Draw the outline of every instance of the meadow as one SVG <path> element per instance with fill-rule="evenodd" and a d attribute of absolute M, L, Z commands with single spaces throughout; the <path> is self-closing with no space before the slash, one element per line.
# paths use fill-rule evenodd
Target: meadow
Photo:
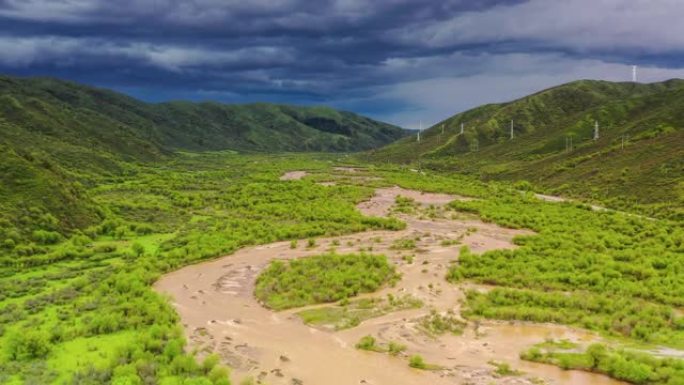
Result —
<path fill-rule="evenodd" d="M 368 179 L 334 175 L 336 186 L 321 186 L 315 182 L 332 178 L 333 166 L 351 160 L 330 155 L 239 155 L 227 153 L 184 154 L 154 163 L 125 163 L 125 172 L 114 176 L 82 176 L 79 189 L 97 208 L 97 220 L 91 225 L 65 230 L 54 216 L 40 208 L 23 210 L 23 217 L 0 220 L 0 384 L 119 384 L 204 385 L 229 383 L 226 369 L 213 355 L 199 361 L 194 351 L 185 351 L 186 342 L 178 318 L 167 300 L 150 289 L 157 278 L 185 265 L 231 253 L 242 247 L 284 240 L 312 239 L 376 229 L 399 230 L 405 225 L 396 218 L 363 217 L 354 205 L 372 196 L 374 187 L 396 185 L 407 188 L 469 196 L 475 200 L 451 202 L 450 209 L 508 227 L 531 229 L 537 234 L 515 238 L 516 250 L 493 250 L 478 256 L 464 247 L 444 278 L 455 284 L 470 282 L 496 286 L 493 290 L 468 292 L 462 316 L 471 321 L 486 319 L 560 323 L 600 332 L 618 345 L 626 342 L 643 346 L 684 347 L 684 318 L 679 310 L 684 306 L 684 229 L 679 222 L 612 211 L 596 211 L 584 204 L 543 202 L 534 197 L 526 183 L 482 182 L 463 175 L 415 171 L 394 165 L 367 165 L 362 174 L 380 179 Z M 267 269 L 256 296 L 275 309 L 342 300 L 363 292 L 371 292 L 395 279 L 391 263 L 373 254 L 325 255 L 299 261 L 277 262 Z M 645 361 L 608 346 L 603 363 L 589 366 L 581 355 L 578 364 L 543 350 L 528 357 L 536 361 L 605 373 L 638 384 L 678 384 L 676 376 L 632 380 L 609 368 L 622 356 L 621 366 L 658 365 L 653 373 L 677 373 L 682 364 L 680 360 Z M 423 323 L 427 334 L 459 333 L 464 326 L 450 315 L 434 315 Z M 288 170 L 308 170 L 309 179 L 282 181 L 278 177 Z M 411 202 L 399 201 L 398 212 L 413 210 Z M 417 367 L 426 366 L 421 358 L 410 359 Z M 315 296 L 314 284 L 327 289 Z M 306 276 L 315 276 L 319 281 L 301 282 Z"/>

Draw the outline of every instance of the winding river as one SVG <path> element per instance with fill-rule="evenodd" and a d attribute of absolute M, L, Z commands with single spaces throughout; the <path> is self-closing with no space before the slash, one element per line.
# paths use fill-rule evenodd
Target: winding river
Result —
<path fill-rule="evenodd" d="M 513 248 L 512 237 L 533 233 L 529 231 L 508 229 L 471 218 L 451 218 L 448 214 L 433 219 L 408 215 L 399 215 L 408 225 L 403 231 L 372 231 L 317 240 L 319 247 L 308 249 L 304 240 L 293 250 L 288 241 L 241 249 L 235 253 L 215 260 L 185 267 L 162 277 L 154 286 L 157 291 L 168 295 L 181 318 L 191 348 L 203 353 L 218 352 L 225 363 L 233 368 L 232 378 L 235 383 L 248 376 L 272 385 L 289 384 L 339 385 L 360 384 L 393 385 L 435 384 L 533 384 L 535 378 L 557 385 L 625 385 L 601 375 L 577 371 L 564 371 L 552 366 L 521 361 L 518 356 L 521 351 L 548 338 L 567 339 L 584 344 L 599 340 L 598 336 L 572 328 L 557 325 L 490 322 L 482 323 L 476 331 L 471 326 L 460 336 L 429 337 L 415 328 L 416 320 L 434 309 L 441 312 L 451 309 L 458 313 L 464 297 L 464 287 L 448 284 L 443 278 L 449 263 L 457 257 L 459 247 L 467 244 L 475 254 L 494 249 Z M 291 311 L 275 312 L 262 307 L 253 296 L 255 280 L 259 272 L 272 260 L 304 257 L 318 254 L 332 247 L 341 253 L 354 252 L 371 247 L 374 253 L 382 253 L 395 263 L 403 278 L 395 287 L 383 289 L 373 296 L 410 294 L 424 302 L 423 308 L 391 313 L 365 321 L 355 328 L 335 331 L 307 326 Z M 377 189 L 374 198 L 357 206 L 365 215 L 387 216 L 398 195 L 414 198 L 420 205 L 441 207 L 453 199 L 466 199 L 451 195 L 426 193 L 394 187 Z M 357 350 L 353 346 L 363 335 L 374 335 L 382 342 L 396 341 L 408 346 L 407 354 L 420 354 L 430 363 L 440 365 L 443 370 L 425 371 L 409 368 L 406 358 Z M 408 252 L 391 249 L 393 241 L 406 238 L 417 239 L 413 264 L 400 258 Z M 495 377 L 491 360 L 507 362 L 526 374 L 520 376 Z M 442 241 L 458 239 L 461 243 L 444 246 Z M 304 174 L 290 174 L 296 178 Z"/>

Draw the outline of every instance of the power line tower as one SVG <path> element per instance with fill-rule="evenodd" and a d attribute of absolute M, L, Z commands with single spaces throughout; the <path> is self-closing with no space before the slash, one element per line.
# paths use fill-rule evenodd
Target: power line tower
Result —
<path fill-rule="evenodd" d="M 595 140 L 595 141 L 599 139 L 599 124 L 597 120 L 595 120 L 594 131 L 593 139 Z"/>

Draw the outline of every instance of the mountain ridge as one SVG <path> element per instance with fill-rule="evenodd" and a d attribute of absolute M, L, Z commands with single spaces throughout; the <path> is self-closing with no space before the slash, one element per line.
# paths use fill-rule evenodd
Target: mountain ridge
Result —
<path fill-rule="evenodd" d="M 673 210 L 681 217 L 684 191 L 681 179 L 684 170 L 684 79 L 672 79 L 662 82 L 643 84 L 639 83 L 580 80 L 549 88 L 509 102 L 483 105 L 452 116 L 423 131 L 419 143 L 415 134 L 368 153 L 370 159 L 403 163 L 418 163 L 424 167 L 475 174 L 486 180 L 525 180 L 548 192 L 586 199 L 607 202 L 615 207 L 626 208 L 636 204 L 650 206 L 645 212 Z M 594 121 L 599 121 L 599 140 L 593 140 Z M 510 140 L 510 123 L 513 119 L 514 139 Z M 460 123 L 466 128 L 460 135 Z"/>
<path fill-rule="evenodd" d="M 146 140 L 157 141 L 160 146 L 169 149 L 211 150 L 228 149 L 240 151 L 320 151 L 353 152 L 386 144 L 403 136 L 406 131 L 398 127 L 346 111 L 340 111 L 324 106 L 305 107 L 267 103 L 227 104 L 211 101 L 199 102 L 175 101 L 156 103 L 148 103 L 108 89 L 85 86 L 78 83 L 52 78 L 20 78 L 0 76 L 0 96 L 59 104 L 64 109 L 94 112 L 104 119 L 114 120 L 118 124 L 129 126 Z"/>

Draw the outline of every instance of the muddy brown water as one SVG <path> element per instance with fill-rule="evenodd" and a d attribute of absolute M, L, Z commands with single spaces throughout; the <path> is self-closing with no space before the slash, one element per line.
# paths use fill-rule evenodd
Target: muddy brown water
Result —
<path fill-rule="evenodd" d="M 374 384 L 395 385 L 424 384 L 532 384 L 532 378 L 541 378 L 551 384 L 568 385 L 625 385 L 601 375 L 576 371 L 564 371 L 552 366 L 527 362 L 518 359 L 521 351 L 548 338 L 567 339 L 581 343 L 590 343 L 600 338 L 592 334 L 563 326 L 516 323 L 484 322 L 478 328 L 468 327 L 462 336 L 429 337 L 416 328 L 417 319 L 428 314 L 432 308 L 441 312 L 453 309 L 457 314 L 464 298 L 464 288 L 449 284 L 443 279 L 449 263 L 458 257 L 458 249 L 465 244 L 478 253 L 493 249 L 516 247 L 511 241 L 514 236 L 532 234 L 528 231 L 508 229 L 476 220 L 424 219 L 403 215 L 408 227 L 401 231 L 372 231 L 318 240 L 319 247 L 308 249 L 302 241 L 294 250 L 287 241 L 242 249 L 231 255 L 207 262 L 189 266 L 163 276 L 154 286 L 156 290 L 169 296 L 181 319 L 191 349 L 196 349 L 202 353 L 217 352 L 224 363 L 232 367 L 232 380 L 236 383 L 249 376 L 268 384 L 281 385 L 298 383 L 320 385 Z M 402 275 L 402 280 L 394 287 L 380 290 L 376 296 L 411 294 L 426 303 L 423 308 L 396 312 L 362 322 L 358 327 L 339 331 L 323 330 L 304 325 L 293 310 L 276 313 L 261 306 L 252 295 L 257 274 L 273 259 L 287 259 L 317 255 L 333 246 L 333 241 L 339 241 L 338 252 L 355 252 L 362 248 L 387 255 Z M 395 187 L 377 190 L 374 198 L 357 206 L 366 215 L 387 215 L 397 195 L 414 198 L 420 205 L 442 205 L 459 197 L 442 194 L 431 194 Z M 382 343 L 394 341 L 407 345 L 407 355 L 421 354 L 427 362 L 441 366 L 445 370 L 423 371 L 407 367 L 407 358 L 356 350 L 354 346 L 361 336 L 374 335 Z M 509 362 L 515 368 L 526 372 L 525 376 L 496 378 L 488 361 Z M 416 250 L 393 250 L 393 241 L 407 238 L 418 239 Z M 442 240 L 460 238 L 460 244 L 442 246 Z M 415 254 L 414 263 L 408 264 L 400 258 L 407 254 Z"/>

